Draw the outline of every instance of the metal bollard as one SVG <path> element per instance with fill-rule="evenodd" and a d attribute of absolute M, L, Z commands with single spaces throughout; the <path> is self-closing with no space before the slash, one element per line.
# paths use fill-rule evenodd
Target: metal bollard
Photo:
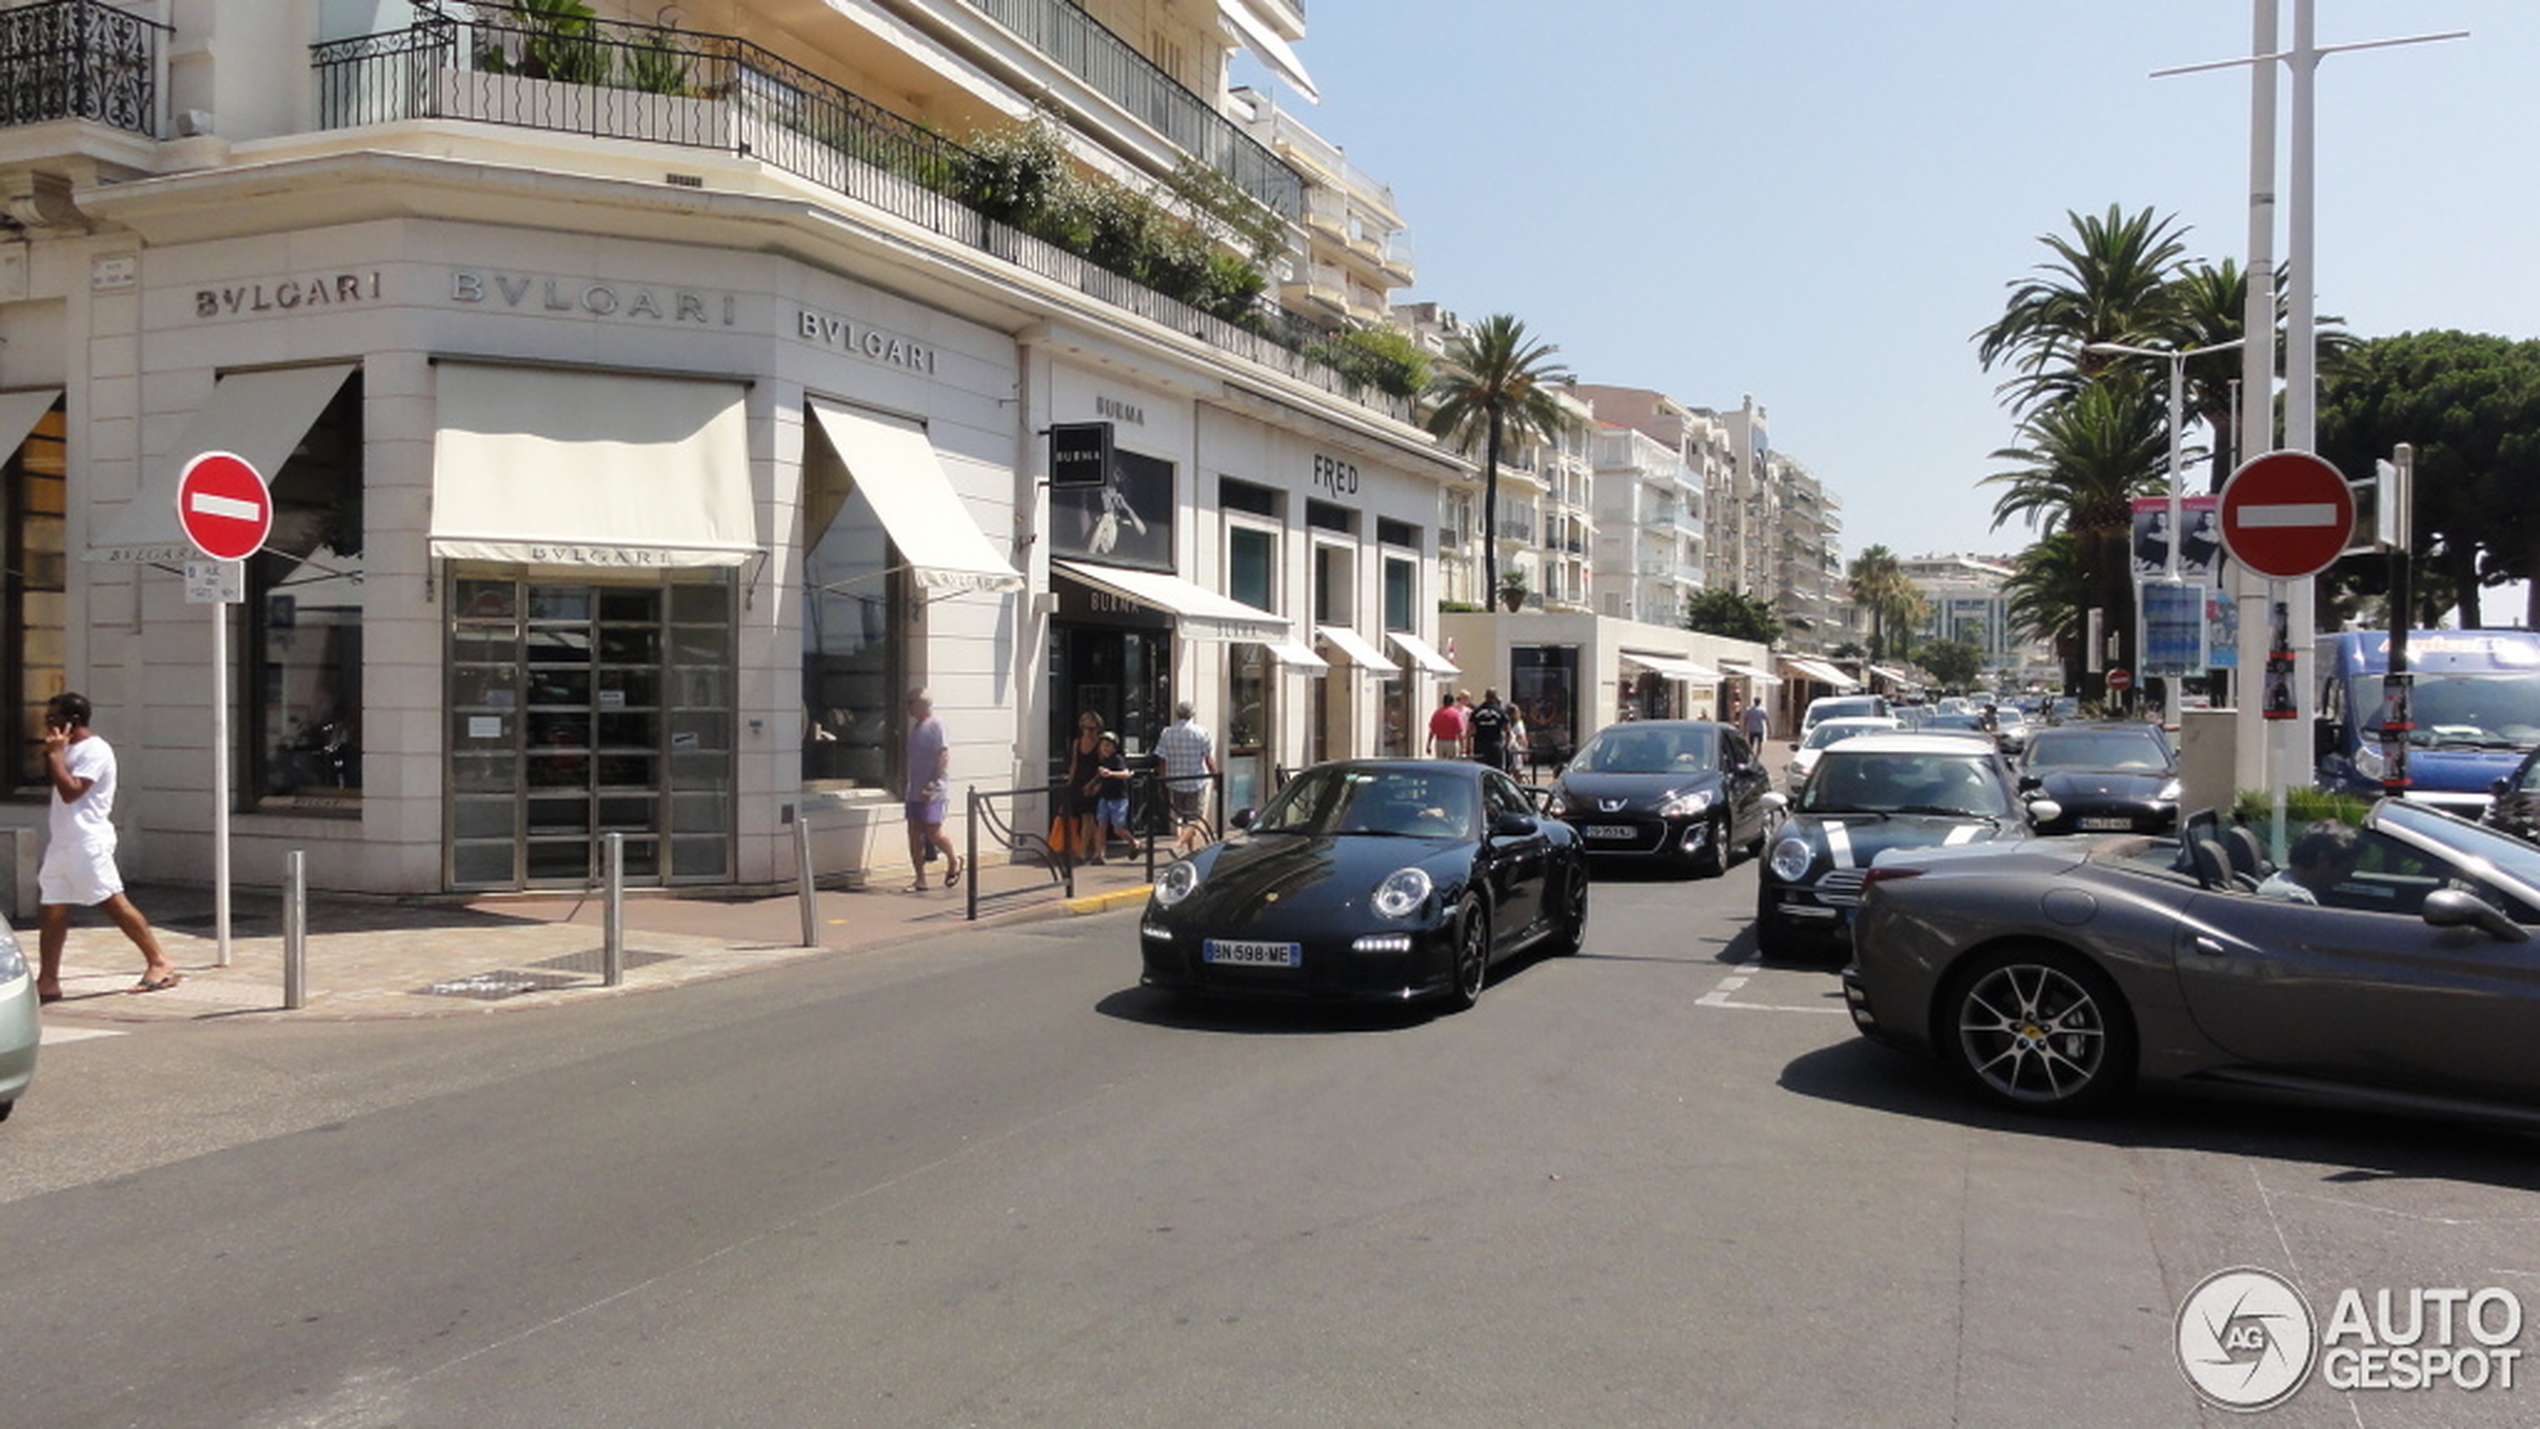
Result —
<path fill-rule="evenodd" d="M 794 823 L 794 838 L 797 863 L 797 883 L 802 947 L 809 948 L 819 947 L 816 875 L 813 862 L 812 843 L 807 809 L 798 807 Z"/>
<path fill-rule="evenodd" d="M 306 1001 L 305 961 L 307 933 L 307 910 L 304 851 L 294 849 L 286 854 L 283 918 L 283 1004 L 286 1010 L 302 1010 Z"/>
<path fill-rule="evenodd" d="M 617 987 L 623 984 L 625 967 L 624 930 L 624 833 L 611 831 L 604 836 L 605 856 L 603 982 L 606 987 Z"/>

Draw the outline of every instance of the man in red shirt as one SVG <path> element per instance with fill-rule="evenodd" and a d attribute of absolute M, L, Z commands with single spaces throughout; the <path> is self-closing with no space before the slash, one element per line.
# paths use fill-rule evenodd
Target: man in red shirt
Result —
<path fill-rule="evenodd" d="M 1429 721 L 1429 732 L 1434 756 L 1443 759 L 1454 759 L 1463 757 L 1466 728 L 1464 717 L 1453 692 L 1442 692 L 1440 705 Z"/>

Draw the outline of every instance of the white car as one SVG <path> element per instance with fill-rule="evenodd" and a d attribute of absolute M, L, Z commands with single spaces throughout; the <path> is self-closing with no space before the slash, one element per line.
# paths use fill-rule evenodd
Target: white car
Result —
<path fill-rule="evenodd" d="M 1875 716 L 1854 716 L 1822 720 L 1804 735 L 1787 764 L 1785 777 L 1788 789 L 1794 797 L 1799 793 L 1826 748 L 1845 739 L 1868 733 L 1891 731 L 1901 728 L 1901 721 L 1893 717 Z"/>
<path fill-rule="evenodd" d="M 0 1120 L 5 1120 L 33 1077 L 40 1037 L 39 1004 L 33 974 L 13 932 L 0 921 Z"/>

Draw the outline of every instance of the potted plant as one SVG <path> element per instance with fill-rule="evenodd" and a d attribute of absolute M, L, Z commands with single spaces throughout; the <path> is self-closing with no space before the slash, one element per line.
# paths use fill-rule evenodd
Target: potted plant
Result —
<path fill-rule="evenodd" d="M 1499 576 L 1496 593 L 1504 609 L 1512 613 L 1521 609 L 1529 592 L 1529 585 L 1525 573 L 1520 569 L 1510 569 Z"/>

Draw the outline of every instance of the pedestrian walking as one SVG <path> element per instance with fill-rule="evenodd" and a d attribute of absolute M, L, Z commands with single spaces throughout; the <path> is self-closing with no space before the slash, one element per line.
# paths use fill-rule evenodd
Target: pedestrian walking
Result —
<path fill-rule="evenodd" d="M 1138 851 L 1138 838 L 1131 825 L 1129 792 L 1133 774 L 1123 754 L 1119 735 L 1105 730 L 1099 737 L 1096 770 L 1096 826 L 1092 863 L 1102 863 L 1114 836 L 1127 843 L 1133 857 Z"/>
<path fill-rule="evenodd" d="M 1515 776 L 1523 776 L 1530 759 L 1530 734 L 1522 705 L 1514 700 L 1505 704 L 1510 719 L 1506 738 L 1507 748 L 1506 771 Z"/>
<path fill-rule="evenodd" d="M 1203 813 L 1209 778 L 1219 771 L 1212 736 L 1196 722 L 1194 706 L 1187 700 L 1175 704 L 1175 722 L 1159 734 L 1154 751 L 1176 822 L 1177 847 L 1188 848 L 1208 837 L 1208 825 Z"/>
<path fill-rule="evenodd" d="M 1468 735 L 1471 759 L 1493 768 L 1504 768 L 1507 755 L 1508 712 L 1499 699 L 1497 689 L 1486 687 L 1482 701 L 1474 707 L 1469 718 Z"/>
<path fill-rule="evenodd" d="M 1759 747 L 1768 739 L 1770 722 L 1768 713 L 1761 699 L 1747 705 L 1742 716 L 1743 729 L 1751 744 Z"/>
<path fill-rule="evenodd" d="M 1096 802 L 1101 792 L 1099 743 L 1103 733 L 1103 721 L 1095 711 L 1080 712 L 1077 735 L 1068 745 L 1068 769 L 1058 808 L 1059 842 L 1067 843 L 1077 861 L 1102 862 L 1098 838 Z"/>
<path fill-rule="evenodd" d="M 148 921 L 126 895 L 115 861 L 117 834 L 111 819 L 117 786 L 117 762 L 111 745 L 90 727 L 94 708 L 85 696 L 67 691 L 49 699 L 45 709 L 46 770 L 51 789 L 47 848 L 39 869 L 39 1003 L 61 1001 L 61 967 L 73 906 L 100 907 L 144 957 L 146 966 L 133 992 L 154 992 L 177 986 L 182 976 L 167 960 Z"/>
<path fill-rule="evenodd" d="M 948 802 L 949 748 L 947 730 L 934 714 L 930 693 L 922 687 L 912 689 L 907 696 L 908 728 L 905 747 L 905 811 L 912 878 L 905 891 L 913 893 L 926 889 L 925 866 L 938 852 L 948 861 L 942 882 L 947 889 L 958 884 L 964 864 L 944 830 Z"/>
<path fill-rule="evenodd" d="M 1430 718 L 1429 732 L 1433 756 L 1444 759 L 1454 759 L 1463 757 L 1466 730 L 1464 719 L 1453 692 L 1441 690 L 1439 707 Z"/>

